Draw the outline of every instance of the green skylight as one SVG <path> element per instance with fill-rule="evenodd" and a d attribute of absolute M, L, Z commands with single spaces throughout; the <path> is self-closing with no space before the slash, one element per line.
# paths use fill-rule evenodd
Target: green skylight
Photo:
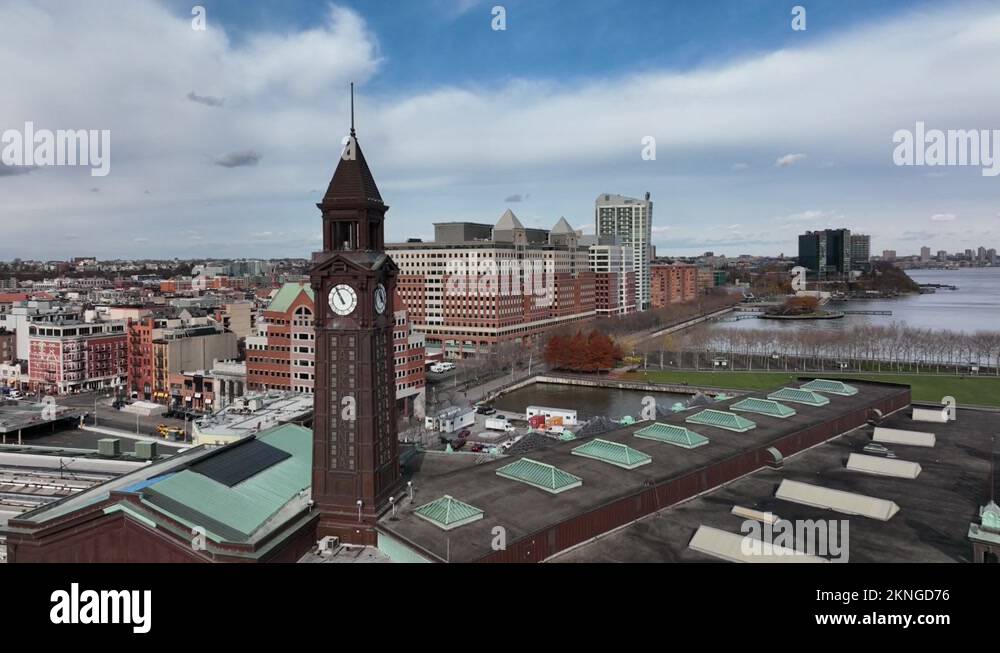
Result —
<path fill-rule="evenodd" d="M 802 389 L 818 392 L 847 396 L 852 396 L 858 393 L 857 388 L 839 381 L 823 379 L 815 379 L 802 385 Z"/>
<path fill-rule="evenodd" d="M 716 427 L 736 432 L 745 432 L 754 429 L 757 425 L 752 421 L 747 419 L 733 413 L 710 409 L 706 409 L 685 419 L 686 422 Z"/>
<path fill-rule="evenodd" d="M 440 498 L 417 508 L 414 511 L 418 516 L 445 530 L 449 530 L 482 519 L 484 514 L 482 510 L 446 495 Z"/>
<path fill-rule="evenodd" d="M 599 439 L 594 439 L 571 450 L 571 454 L 606 462 L 627 469 L 632 469 L 651 462 L 651 456 L 639 451 L 624 444 Z"/>
<path fill-rule="evenodd" d="M 705 445 L 709 443 L 709 439 L 692 430 L 678 425 L 657 423 L 636 431 L 633 436 L 653 440 L 685 448 L 691 449 Z"/>
<path fill-rule="evenodd" d="M 789 407 L 772 400 L 749 397 L 729 406 L 732 410 L 756 413 L 769 416 L 781 418 L 786 418 L 795 415 L 796 411 Z"/>
<path fill-rule="evenodd" d="M 497 469 L 496 472 L 499 476 L 531 485 L 554 494 L 562 492 L 582 485 L 582 479 L 559 469 L 551 465 L 539 462 L 526 458 L 522 458 L 516 461 Z"/>
<path fill-rule="evenodd" d="M 786 401 L 814 406 L 822 406 L 829 403 L 829 399 L 812 391 L 798 388 L 785 387 L 768 395 L 768 399 Z"/>

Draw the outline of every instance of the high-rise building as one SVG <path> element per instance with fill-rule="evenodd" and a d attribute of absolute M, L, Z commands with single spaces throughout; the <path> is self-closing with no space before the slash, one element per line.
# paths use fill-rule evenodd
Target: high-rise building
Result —
<path fill-rule="evenodd" d="M 920 261 L 923 263 L 927 263 L 930 261 L 931 253 L 931 249 L 926 246 L 922 246 L 920 252 Z"/>
<path fill-rule="evenodd" d="M 997 266 L 997 254 L 995 249 L 992 248 L 987 250 L 986 255 L 986 262 L 991 266 Z"/>
<path fill-rule="evenodd" d="M 871 245 L 871 239 L 870 235 L 860 234 L 850 234 L 850 270 L 864 270 L 868 267 L 871 256 L 870 243 Z"/>
<path fill-rule="evenodd" d="M 579 243 L 579 234 L 562 218 L 551 231 L 525 228 L 513 212 L 507 210 L 494 226 L 476 223 L 436 223 L 434 242 L 388 244 L 386 248 L 399 268 L 399 293 L 408 309 L 413 328 L 425 335 L 428 345 L 438 348 L 449 357 L 463 357 L 485 352 L 500 344 L 527 342 L 554 326 L 595 316 L 595 274 L 590 270 L 588 248 Z"/>
<path fill-rule="evenodd" d="M 985 265 L 987 260 L 987 251 L 985 247 L 981 246 L 977 249 L 976 262 L 980 265 Z"/>
<path fill-rule="evenodd" d="M 798 264 L 815 273 L 821 278 L 837 275 L 846 275 L 851 268 L 851 235 L 849 229 L 828 229 L 820 231 L 810 231 L 799 236 Z"/>
<path fill-rule="evenodd" d="M 897 254 L 895 250 L 883 250 L 882 257 L 883 261 L 893 261 L 897 258 Z"/>
<path fill-rule="evenodd" d="M 597 243 L 589 247 L 589 260 L 590 268 L 595 277 L 595 307 L 598 316 L 625 315 L 636 311 L 635 274 L 632 264 L 632 249 L 621 244 L 616 236 L 604 236 Z"/>
<path fill-rule="evenodd" d="M 619 195 L 603 194 L 595 200 L 595 232 L 598 238 L 602 236 L 619 236 L 623 245 L 631 247 L 633 268 L 636 274 L 636 305 L 639 310 L 647 310 L 651 304 L 651 233 L 653 205 L 648 192 L 642 200 Z"/>
<path fill-rule="evenodd" d="M 948 255 L 946 251 L 944 250 L 940 250 L 937 252 L 936 259 L 940 262 L 946 262 L 948 259 Z"/>

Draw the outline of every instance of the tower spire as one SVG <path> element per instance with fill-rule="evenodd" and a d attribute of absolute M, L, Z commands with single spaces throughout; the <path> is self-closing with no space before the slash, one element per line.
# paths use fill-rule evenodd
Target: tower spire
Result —
<path fill-rule="evenodd" d="M 351 125 L 350 134 L 353 138 L 356 136 L 355 129 L 354 99 L 354 84 L 355 83 L 351 82 L 350 87 L 350 95 L 351 117 Z"/>

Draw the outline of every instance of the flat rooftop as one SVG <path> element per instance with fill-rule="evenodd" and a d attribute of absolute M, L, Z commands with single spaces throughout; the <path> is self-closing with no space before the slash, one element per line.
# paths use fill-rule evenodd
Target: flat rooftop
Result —
<path fill-rule="evenodd" d="M 652 457 L 650 462 L 632 470 L 572 454 L 571 450 L 592 438 L 581 438 L 531 452 L 526 457 L 581 478 L 583 485 L 555 494 L 527 484 L 498 476 L 495 470 L 520 458 L 512 456 L 443 474 L 427 475 L 416 472 L 412 477 L 415 494 L 412 503 L 401 504 L 395 521 L 383 517 L 378 529 L 428 557 L 459 562 L 477 560 L 493 553 L 494 527 L 505 528 L 507 545 L 640 492 L 767 446 L 787 436 L 817 424 L 831 422 L 908 391 L 907 386 L 850 381 L 860 391 L 852 397 L 828 395 L 829 403 L 822 406 L 786 403 L 797 411 L 794 416 L 782 418 L 750 413 L 738 413 L 756 424 L 754 429 L 740 433 L 713 426 L 685 423 L 686 418 L 701 411 L 701 407 L 659 418 L 658 422 L 686 427 L 710 439 L 707 445 L 689 449 L 633 436 L 634 432 L 651 425 L 645 421 L 599 435 L 602 440 L 621 443 Z M 484 511 L 483 519 L 446 531 L 414 514 L 413 508 L 447 495 Z M 713 403 L 710 408 L 727 412 L 729 404 L 742 400 L 743 396 Z"/>
<path fill-rule="evenodd" d="M 78 418 L 86 410 L 78 407 L 71 407 L 21 400 L 6 400 L 0 399 L 0 434 L 15 434 L 20 430 L 29 429 L 65 419 Z"/>
<path fill-rule="evenodd" d="M 264 393 L 248 395 L 218 411 L 195 421 L 195 437 L 211 440 L 211 436 L 243 437 L 277 425 L 305 420 L 312 416 L 314 404 L 313 395 L 303 393 L 271 391 Z M 259 398 L 262 404 L 259 408 L 253 409 L 243 408 L 244 401 L 251 402 Z"/>
<path fill-rule="evenodd" d="M 900 459 L 919 463 L 923 469 L 915 480 L 873 475 L 845 469 L 849 453 L 859 453 L 870 441 L 871 427 L 863 427 L 785 460 L 782 470 L 763 469 L 678 505 L 660 511 L 616 531 L 552 558 L 552 562 L 718 562 L 717 558 L 687 548 L 700 524 L 739 534 L 743 518 L 729 513 L 734 505 L 772 513 L 782 520 L 849 520 L 849 562 L 971 562 L 972 546 L 966 536 L 970 522 L 978 522 L 978 511 L 989 499 L 991 440 L 999 416 L 996 412 L 959 409 L 956 421 L 945 424 L 913 422 L 907 409 L 885 419 L 881 426 L 936 434 L 936 444 L 933 448 L 901 445 L 887 445 Z M 773 496 L 784 478 L 893 501 L 901 508 L 898 513 L 885 522 L 784 501 Z"/>

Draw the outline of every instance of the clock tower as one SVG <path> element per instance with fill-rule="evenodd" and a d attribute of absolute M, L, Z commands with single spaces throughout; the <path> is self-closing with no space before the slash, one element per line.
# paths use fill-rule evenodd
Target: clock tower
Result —
<path fill-rule="evenodd" d="M 310 276 L 315 296 L 315 375 L 312 498 L 320 514 L 318 536 L 334 535 L 349 544 L 377 544 L 374 526 L 401 485 L 398 449 L 393 342 L 394 318 L 392 305 L 398 269 L 384 251 L 383 225 L 388 207 L 384 204 L 357 140 L 353 123 L 353 88 L 352 84 L 352 124 L 349 138 L 321 203 L 324 251 L 316 256 Z"/>

